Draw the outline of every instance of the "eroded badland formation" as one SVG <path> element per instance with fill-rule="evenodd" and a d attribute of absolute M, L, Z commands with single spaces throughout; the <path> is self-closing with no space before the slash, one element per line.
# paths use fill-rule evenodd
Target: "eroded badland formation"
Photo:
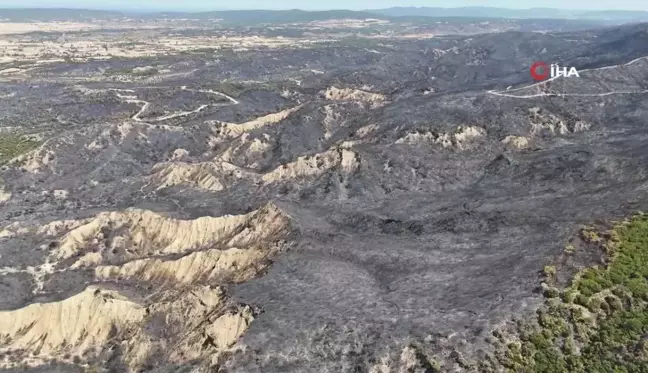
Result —
<path fill-rule="evenodd" d="M 648 25 L 609 26 L 556 20 L 402 19 L 338 13 L 272 21 L 231 22 L 212 16 L 165 15 L 135 17 L 99 12 L 83 15 L 57 14 L 57 19 L 11 14 L 0 25 L 0 370 L 40 372 L 450 372 L 541 371 L 538 351 L 529 362 L 512 352 L 518 340 L 509 327 L 533 314 L 573 273 L 601 261 L 603 240 L 579 239 L 583 225 L 620 218 L 648 206 Z M 581 77 L 533 84 L 527 66 L 539 59 L 578 66 Z M 587 369 L 587 362 L 564 370 Z M 603 299 L 613 293 L 598 288 Z"/>

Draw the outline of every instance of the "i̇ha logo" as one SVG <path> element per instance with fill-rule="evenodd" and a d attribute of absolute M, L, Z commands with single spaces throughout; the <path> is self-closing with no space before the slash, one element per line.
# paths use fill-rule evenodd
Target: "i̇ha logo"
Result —
<path fill-rule="evenodd" d="M 535 81 L 543 81 L 548 79 L 549 77 L 554 78 L 562 76 L 567 77 L 571 77 L 573 76 L 580 77 L 578 72 L 575 67 L 561 67 L 557 64 L 553 64 L 549 65 L 547 63 L 540 61 L 533 63 L 530 69 L 530 73 L 532 77 Z"/>

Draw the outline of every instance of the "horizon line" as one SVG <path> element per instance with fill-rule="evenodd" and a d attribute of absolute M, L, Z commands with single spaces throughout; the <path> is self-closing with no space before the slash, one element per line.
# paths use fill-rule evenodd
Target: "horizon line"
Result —
<path fill-rule="evenodd" d="M 395 6 L 382 8 L 360 9 L 341 8 L 319 9 L 297 8 L 193 8 L 189 7 L 184 10 L 180 8 L 147 6 L 129 8 L 127 7 L 107 7 L 101 8 L 73 6 L 22 6 L 0 5 L 0 11 L 5 10 L 35 10 L 44 9 L 51 10 L 55 9 L 62 10 L 112 11 L 113 12 L 127 11 L 156 12 L 169 12 L 190 13 L 213 12 L 242 11 L 293 11 L 316 12 L 339 11 L 369 12 L 390 9 L 406 8 L 417 9 L 495 9 L 521 11 L 544 10 L 553 10 L 563 12 L 629 12 L 648 13 L 648 10 L 621 9 L 615 8 L 606 9 L 570 8 L 538 7 L 521 8 L 486 6 L 460 6 L 454 7 L 432 6 Z"/>

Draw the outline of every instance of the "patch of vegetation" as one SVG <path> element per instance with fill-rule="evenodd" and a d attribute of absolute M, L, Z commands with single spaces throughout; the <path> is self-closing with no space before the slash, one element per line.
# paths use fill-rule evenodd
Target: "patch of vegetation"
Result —
<path fill-rule="evenodd" d="M 586 229 L 584 229 L 581 233 L 582 238 L 587 242 L 594 243 L 600 242 L 600 238 L 598 234 L 590 228 Z"/>
<path fill-rule="evenodd" d="M 547 278 L 551 278 L 555 277 L 556 273 L 556 267 L 554 266 L 545 266 L 543 271 L 545 275 Z"/>
<path fill-rule="evenodd" d="M 3 165 L 12 159 L 33 149 L 40 145 L 40 142 L 15 134 L 7 134 L 5 135 L 0 135 L 0 165 Z"/>
<path fill-rule="evenodd" d="M 574 245 L 570 244 L 569 244 L 565 246 L 564 250 L 565 254 L 572 254 L 576 252 L 576 249 Z"/>
<path fill-rule="evenodd" d="M 559 297 L 550 294 L 532 322 L 523 322 L 519 324 L 516 332 L 507 338 L 511 342 L 498 349 L 496 360 L 510 372 L 567 373 L 648 373 L 648 215 L 639 214 L 626 221 L 618 224 L 609 232 L 601 234 L 588 229 L 581 234 L 591 242 L 597 242 L 609 255 L 606 267 L 597 266 L 584 269 L 575 278 L 570 286 L 562 290 Z M 548 275 L 554 271 L 545 269 Z"/>
<path fill-rule="evenodd" d="M 142 68 L 140 67 L 114 67 L 106 69 L 103 74 L 105 76 L 132 75 L 137 76 L 153 76 L 159 74 L 159 69 L 151 66 L 151 67 Z"/>
<path fill-rule="evenodd" d="M 262 91 L 279 92 L 286 90 L 293 90 L 298 88 L 297 84 L 287 81 L 268 81 L 268 82 L 252 85 L 251 89 Z"/>
<path fill-rule="evenodd" d="M 133 70 L 134 75 L 141 76 L 153 76 L 158 74 L 159 72 L 160 71 L 156 68 L 147 68 L 149 69 Z"/>
<path fill-rule="evenodd" d="M 205 89 L 212 89 L 232 97 L 237 98 L 248 92 L 261 91 L 279 92 L 286 90 L 295 89 L 296 85 L 293 83 L 285 81 L 278 81 L 276 82 L 272 81 L 261 83 L 245 83 L 247 84 L 227 81 L 223 81 L 216 84 L 212 84 L 204 86 Z"/>
<path fill-rule="evenodd" d="M 134 71 L 132 67 L 126 67 L 118 68 L 114 67 L 108 69 L 104 71 L 104 75 L 107 76 L 123 75 L 130 74 Z"/>
<path fill-rule="evenodd" d="M 181 55 L 182 54 L 192 55 L 193 54 L 214 54 L 218 52 L 220 50 L 217 48 L 196 48 L 198 49 L 193 49 L 185 51 L 182 51 Z"/>
<path fill-rule="evenodd" d="M 239 97 L 250 88 L 240 83 L 231 82 L 227 81 L 223 81 L 215 85 L 213 89 L 217 91 L 225 94 L 232 97 Z"/>

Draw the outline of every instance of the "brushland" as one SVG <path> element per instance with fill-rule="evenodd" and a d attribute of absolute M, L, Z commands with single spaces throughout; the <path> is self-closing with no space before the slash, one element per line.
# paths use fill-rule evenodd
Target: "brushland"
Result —
<path fill-rule="evenodd" d="M 524 321 L 518 322 L 516 330 L 510 334 L 498 331 L 494 332 L 497 353 L 480 364 L 481 371 L 493 371 L 502 364 L 508 372 L 536 372 L 540 373 L 579 372 L 597 373 L 610 372 L 648 372 L 648 215 L 639 212 L 631 218 L 617 224 L 610 230 L 601 233 L 587 227 L 580 234 L 585 243 L 597 246 L 605 251 L 607 260 L 604 265 L 589 267 L 582 270 L 575 276 L 570 286 L 560 290 L 552 285 L 556 277 L 556 267 L 550 266 L 545 268 L 546 281 L 543 285 L 546 300 L 532 322 Z M 564 252 L 569 255 L 573 254 L 573 246 Z"/>
<path fill-rule="evenodd" d="M 0 135 L 0 166 L 8 162 L 14 158 L 35 148 L 41 143 L 26 137 L 14 134 L 8 134 L 6 135 Z"/>

